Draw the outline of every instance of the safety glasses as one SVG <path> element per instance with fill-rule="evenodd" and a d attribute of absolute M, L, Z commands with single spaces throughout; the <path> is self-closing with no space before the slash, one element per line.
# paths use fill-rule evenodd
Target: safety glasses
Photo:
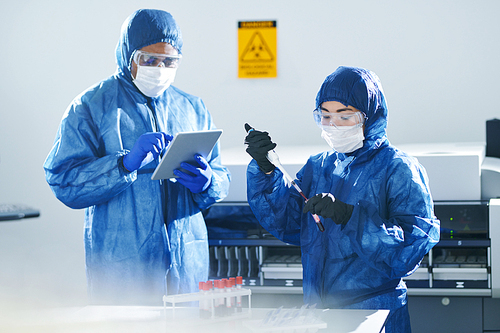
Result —
<path fill-rule="evenodd" d="M 142 51 L 136 51 L 133 58 L 134 62 L 138 65 L 143 66 L 161 67 L 174 68 L 178 68 L 179 64 L 182 57 L 181 55 L 172 55 L 151 53 Z"/>
<path fill-rule="evenodd" d="M 363 125 L 366 119 L 366 117 L 364 113 L 356 111 L 357 112 L 344 111 L 336 113 L 328 112 L 324 112 L 318 109 L 313 111 L 313 115 L 316 123 L 319 126 L 333 126 L 337 127 L 346 126 Z"/>

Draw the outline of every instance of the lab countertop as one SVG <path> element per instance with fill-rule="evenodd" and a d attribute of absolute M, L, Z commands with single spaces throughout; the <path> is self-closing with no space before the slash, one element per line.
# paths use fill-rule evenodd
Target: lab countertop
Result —
<path fill-rule="evenodd" d="M 269 313 L 276 313 L 276 309 L 260 308 L 244 309 L 241 313 L 226 317 L 203 319 L 199 317 L 199 309 L 195 307 L 188 308 L 154 307 L 128 306 L 86 306 L 35 310 L 4 312 L 0 314 L 0 331 L 22 333 L 29 332 L 46 333 L 57 333 L 61 332 L 70 333 L 90 332 L 111 333 L 118 332 L 122 333 L 135 332 L 147 333 L 152 332 L 177 332 L 181 333 L 202 332 L 230 333 L 277 332 L 321 332 L 344 333 L 374 333 L 383 332 L 383 327 L 389 310 L 312 310 L 315 321 L 309 321 L 302 327 L 296 323 L 288 325 L 282 322 L 280 326 L 264 325 L 264 318 L 269 318 Z M 291 309 L 280 309 L 284 311 Z"/>

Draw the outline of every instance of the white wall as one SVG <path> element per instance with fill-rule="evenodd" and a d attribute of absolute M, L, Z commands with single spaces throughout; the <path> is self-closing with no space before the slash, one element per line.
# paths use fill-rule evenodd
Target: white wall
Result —
<path fill-rule="evenodd" d="M 86 294 L 83 245 L 83 211 L 71 211 L 56 200 L 45 182 L 42 165 L 51 146 L 62 114 L 73 98 L 87 87 L 113 73 L 115 69 L 114 50 L 123 20 L 137 8 L 158 8 L 170 11 L 181 26 L 184 38 L 184 58 L 175 83 L 178 87 L 203 98 L 219 127 L 224 129 L 222 148 L 243 147 L 244 122 L 269 131 L 278 145 L 323 144 L 311 116 L 316 93 L 324 78 L 340 65 L 362 66 L 375 71 L 383 83 L 389 106 L 389 137 L 394 144 L 411 143 L 485 141 L 485 120 L 500 116 L 497 104 L 500 48 L 500 2 L 493 0 L 354 1 L 229 0 L 135 1 L 130 0 L 36 1 L 19 0 L 1 3 L 0 8 L 0 72 L 2 76 L 0 83 L 0 202 L 27 204 L 41 209 L 41 218 L 0 224 L 0 307 L 18 304 L 51 305 L 86 304 Z M 237 22 L 247 20 L 278 20 L 278 79 L 237 80 Z"/>

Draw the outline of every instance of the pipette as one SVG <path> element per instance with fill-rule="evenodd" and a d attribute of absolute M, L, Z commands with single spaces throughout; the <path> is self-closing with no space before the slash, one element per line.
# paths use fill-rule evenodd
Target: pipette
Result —
<path fill-rule="evenodd" d="M 290 176 L 281 163 L 277 154 L 274 150 L 269 150 L 267 156 L 268 161 L 271 163 L 281 171 L 285 177 L 299 193 L 304 199 L 307 203 L 308 198 L 304 194 L 300 187 L 296 183 L 292 177 Z M 312 214 L 318 228 L 322 233 L 325 229 L 318 215 L 316 214 Z M 245 129 L 249 132 L 254 130 L 249 124 L 245 124 Z"/>

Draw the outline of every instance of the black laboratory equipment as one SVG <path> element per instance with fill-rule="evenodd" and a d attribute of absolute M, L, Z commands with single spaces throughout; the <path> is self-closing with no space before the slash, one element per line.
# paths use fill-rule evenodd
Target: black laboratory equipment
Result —
<path fill-rule="evenodd" d="M 210 258 L 210 269 L 209 278 L 218 279 L 234 276 L 243 276 L 245 286 L 261 286 L 302 287 L 302 269 L 300 248 L 280 241 L 261 227 L 247 203 L 240 202 L 238 203 L 223 203 L 212 206 L 205 214 L 205 218 L 208 230 Z"/>
<path fill-rule="evenodd" d="M 437 295 L 451 289 L 464 291 L 469 295 L 492 295 L 493 284 L 491 273 L 493 264 L 491 256 L 490 203 L 487 199 L 476 201 L 435 201 L 435 214 L 441 222 L 440 241 L 423 259 L 419 268 L 409 276 L 404 279 L 410 289 L 426 295 Z M 281 242 L 260 226 L 247 203 L 243 202 L 219 203 L 208 210 L 205 217 L 208 229 L 210 250 L 210 278 L 217 279 L 239 275 L 243 276 L 245 285 L 260 287 L 289 287 L 293 290 L 302 286 L 302 271 L 300 247 Z M 496 239 L 500 239 L 500 235 L 495 235 Z"/>
<path fill-rule="evenodd" d="M 430 250 L 417 270 L 405 280 L 409 288 L 427 288 L 426 292 L 420 292 L 429 295 L 446 292 L 447 289 L 462 290 L 471 295 L 482 295 L 491 294 L 491 260 L 490 255 L 491 251 L 489 201 L 436 201 L 434 208 L 435 215 L 440 221 L 440 242 Z"/>

